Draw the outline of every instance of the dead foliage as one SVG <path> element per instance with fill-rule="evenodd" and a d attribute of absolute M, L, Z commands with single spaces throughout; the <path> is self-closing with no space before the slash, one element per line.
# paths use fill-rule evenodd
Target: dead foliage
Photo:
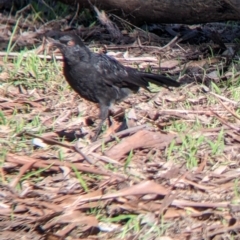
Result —
<path fill-rule="evenodd" d="M 228 81 L 239 90 L 239 74 L 238 67 L 234 62 L 237 57 L 237 44 L 225 44 L 229 35 L 233 34 L 227 24 L 207 24 L 203 26 L 161 26 L 160 31 L 173 36 L 173 40 L 143 30 L 138 28 L 132 31 L 121 30 L 121 45 L 108 44 L 113 35 L 100 25 L 75 29 L 87 42 L 96 41 L 90 44 L 91 48 L 106 52 L 124 64 L 154 71 L 160 70 L 185 84 L 179 89 L 157 89 L 152 86 L 153 94 L 142 90 L 139 94 L 131 96 L 118 106 L 118 110 L 112 111 L 112 123 L 118 122 L 126 109 L 128 129 L 115 133 L 114 131 L 119 125 L 113 126 L 96 142 L 90 143 L 89 138 L 94 128 L 93 124 L 98 113 L 96 106 L 79 98 L 66 84 L 61 73 L 61 64 L 53 64 L 52 51 L 46 48 L 44 37 L 47 33 L 54 34 L 59 30 L 70 31 L 67 19 L 48 22 L 34 21 L 30 16 L 24 20 L 21 12 L 15 17 L 0 14 L 1 61 L 0 84 L 0 133 L 1 161 L 0 174 L 1 178 L 0 233 L 1 239 L 46 239 L 111 239 L 224 239 L 239 238 L 239 153 L 240 131 L 239 102 L 233 99 L 230 91 L 223 83 Z M 37 72 L 24 64 L 32 58 L 32 54 L 37 55 L 40 62 Z M 32 47 L 38 45 L 37 49 L 26 51 L 22 55 L 19 51 L 25 47 Z M 212 84 L 224 88 L 218 93 L 212 88 Z M 21 56 L 23 61 L 17 66 L 15 60 Z M 61 60 L 60 53 L 54 52 L 55 59 Z M 14 44 L 9 48 L 9 40 Z"/>

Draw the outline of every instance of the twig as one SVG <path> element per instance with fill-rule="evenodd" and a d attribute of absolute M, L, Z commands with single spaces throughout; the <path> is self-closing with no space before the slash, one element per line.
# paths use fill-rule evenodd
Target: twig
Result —
<path fill-rule="evenodd" d="M 236 118 L 239 120 L 240 120 L 240 116 L 239 116 L 233 111 L 229 108 L 219 99 L 218 100 L 222 106 Z"/>
<path fill-rule="evenodd" d="M 16 16 L 17 16 L 26 10 L 28 10 L 28 9 L 33 7 L 31 6 L 33 5 L 29 4 L 27 5 L 21 9 L 16 12 Z"/>
<path fill-rule="evenodd" d="M 94 165 L 96 161 L 93 160 L 86 155 L 78 148 L 77 143 L 76 143 L 74 147 L 77 152 L 89 163 L 93 165 Z"/>
<path fill-rule="evenodd" d="M 171 46 L 176 43 L 179 38 L 178 36 L 175 36 L 170 42 L 161 48 L 162 50 L 166 48 Z"/>
<path fill-rule="evenodd" d="M 16 136 L 21 136 L 25 134 L 25 135 L 30 136 L 36 138 L 38 138 L 44 141 L 45 143 L 58 145 L 63 147 L 75 150 L 74 146 L 69 144 L 67 144 L 57 141 L 51 139 L 47 139 L 47 138 L 36 135 L 25 131 L 24 131 L 20 133 Z"/>
<path fill-rule="evenodd" d="M 235 105 L 238 105 L 239 103 L 235 101 L 231 100 L 227 98 L 217 94 L 213 92 L 210 92 L 208 93 L 220 99 L 231 103 Z"/>
<path fill-rule="evenodd" d="M 21 55 L 20 53 L 12 52 L 8 53 L 4 52 L 0 52 L 0 57 L 3 56 L 13 57 L 17 57 Z M 49 55 L 45 55 L 37 54 L 37 55 L 38 57 L 42 59 L 46 59 L 50 60 L 54 58 L 53 57 Z M 34 51 L 30 51 L 23 54 L 24 59 L 25 58 L 29 57 L 29 55 L 34 54 L 36 54 Z M 61 56 L 53 56 L 58 60 L 63 60 L 63 57 Z"/>
<path fill-rule="evenodd" d="M 123 164 L 113 159 L 106 156 L 102 156 L 96 153 L 91 153 L 92 157 L 93 155 L 94 157 L 99 159 L 105 162 L 118 165 L 119 166 L 123 166 Z"/>
<path fill-rule="evenodd" d="M 155 49 L 161 51 L 166 48 L 171 46 L 172 44 L 176 43 L 179 38 L 178 36 L 175 36 L 169 43 L 162 47 L 152 46 L 145 46 L 145 45 L 143 46 L 140 41 L 138 37 L 138 44 L 139 46 L 131 46 L 133 47 L 137 47 L 141 46 L 140 47 L 148 49 Z M 135 28 L 133 29 L 136 29 L 146 34 L 147 34 L 149 33 L 144 30 L 134 25 L 114 14 L 109 14 L 109 15 L 114 17 L 120 21 L 124 22 L 124 23 L 129 25 L 130 26 Z"/>
<path fill-rule="evenodd" d="M 41 0 L 42 3 L 48 8 L 52 11 L 55 16 L 56 19 L 57 17 L 57 16 L 55 12 L 52 7 L 47 4 L 44 0 Z"/>
<path fill-rule="evenodd" d="M 225 125 L 238 132 L 240 131 L 240 128 L 236 127 L 231 124 L 230 124 L 227 122 L 220 116 L 215 112 L 211 110 L 212 114 L 217 118 L 218 118 L 219 121 Z"/>
<path fill-rule="evenodd" d="M 140 40 L 139 38 L 137 39 L 138 43 L 138 44 L 141 48 L 154 49 L 160 50 L 160 51 L 166 48 L 171 46 L 173 44 L 177 42 L 178 38 L 178 36 L 175 36 L 169 43 L 162 47 L 152 46 L 148 46 L 142 45 Z"/>
<path fill-rule="evenodd" d="M 163 110 L 159 110 L 158 113 L 166 114 L 171 113 L 175 113 L 190 114 L 202 114 L 211 115 L 212 113 L 212 111 L 210 110 L 187 110 L 171 109 L 167 109 Z M 222 113 L 226 113 L 226 111 L 221 110 L 217 110 L 214 112 Z"/>
<path fill-rule="evenodd" d="M 120 21 L 121 21 L 128 25 L 132 27 L 134 27 L 134 29 L 136 29 L 142 32 L 146 33 L 146 31 L 140 28 L 133 24 L 132 24 L 129 22 L 125 20 L 114 14 L 110 14 L 108 15 L 112 16 Z"/>
<path fill-rule="evenodd" d="M 77 144 L 75 144 L 75 146 L 59 142 L 60 141 L 56 141 L 51 139 L 47 139 L 43 137 L 39 136 L 36 135 L 28 132 L 22 132 L 17 135 L 20 136 L 24 134 L 32 137 L 41 139 L 42 140 L 46 143 L 58 145 L 63 147 L 68 148 L 77 152 L 89 163 L 92 164 L 94 164 L 94 161 L 85 154 L 78 148 Z"/>
<path fill-rule="evenodd" d="M 79 12 L 79 3 L 77 3 L 77 9 L 74 16 L 69 24 L 71 26 L 73 22 L 77 17 Z"/>

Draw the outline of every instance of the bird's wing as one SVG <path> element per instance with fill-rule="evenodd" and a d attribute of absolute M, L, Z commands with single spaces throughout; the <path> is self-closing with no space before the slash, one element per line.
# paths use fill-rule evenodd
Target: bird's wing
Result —
<path fill-rule="evenodd" d="M 131 89 L 136 90 L 140 87 L 146 88 L 148 85 L 147 81 L 142 78 L 137 77 L 139 76 L 134 76 L 133 72 L 137 71 L 137 70 L 130 68 L 124 66 L 114 59 L 106 55 L 102 54 L 95 54 L 92 59 L 93 59 L 94 64 L 93 65 L 94 69 L 98 72 L 102 79 L 107 84 L 112 86 L 116 86 L 120 88 L 122 88 L 127 87 Z"/>

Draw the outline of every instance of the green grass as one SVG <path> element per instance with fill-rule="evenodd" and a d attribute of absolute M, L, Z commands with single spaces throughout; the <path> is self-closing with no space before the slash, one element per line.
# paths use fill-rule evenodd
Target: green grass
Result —
<path fill-rule="evenodd" d="M 86 182 L 81 175 L 81 174 L 76 168 L 73 163 L 72 166 L 72 167 L 77 178 L 79 182 L 79 183 L 83 189 L 85 193 L 86 192 L 89 192 L 89 190 Z"/>
<path fill-rule="evenodd" d="M 9 72 L 9 78 L 1 83 L 0 90 L 4 90 L 4 96 L 9 104 L 13 101 L 22 105 L 6 106 L 0 110 L 0 166 L 3 166 L 9 153 L 21 156 L 37 156 L 36 159 L 59 160 L 63 165 L 67 160 L 72 164 L 70 177 L 77 181 L 77 194 L 90 194 L 100 188 L 105 193 L 120 191 L 125 187 L 131 186 L 145 180 L 155 181 L 168 189 L 172 187 L 170 178 L 163 182 L 164 165 L 171 162 L 181 170 L 180 176 L 185 170 L 193 173 L 205 157 L 207 158 L 206 168 L 200 174 L 211 172 L 221 166 L 230 166 L 231 161 L 235 161 L 234 157 L 227 155 L 226 151 L 226 132 L 217 118 L 197 111 L 224 110 L 220 105 L 217 97 L 202 91 L 202 85 L 187 86 L 169 91 L 170 99 L 160 97 L 157 104 L 152 106 L 154 111 L 174 109 L 181 111 L 183 118 L 166 114 L 158 116 L 154 120 L 153 128 L 157 131 L 157 127 L 166 121 L 167 123 L 162 130 L 175 133 L 178 138 L 174 140 L 166 147 L 165 151 L 156 148 L 153 155 L 144 145 L 141 149 L 130 151 L 121 162 L 124 167 L 117 167 L 113 164 L 104 164 L 99 160 L 95 166 L 88 165 L 77 158 L 72 161 L 72 152 L 57 145 L 49 145 L 45 148 L 33 145 L 32 138 L 20 133 L 27 131 L 40 136 L 57 131 L 67 131 L 66 124 L 73 121 L 77 117 L 85 118 L 96 113 L 78 111 L 77 106 L 80 99 L 74 100 L 74 93 L 67 84 L 62 74 L 60 64 L 54 58 L 51 62 L 41 58 L 34 53 L 29 53 L 29 49 L 23 49 L 10 65 L 11 60 L 7 57 L 14 48 L 13 38 L 17 30 L 17 23 L 9 42 L 4 65 L 0 67 L 1 72 L 5 71 Z M 133 209 L 141 205 L 143 198 L 140 194 L 133 196 L 123 196 L 103 202 L 99 198 L 99 207 L 87 208 L 86 213 L 93 215 L 102 222 L 121 225 L 121 230 L 113 234 L 116 239 L 125 239 L 130 236 L 135 236 L 136 239 L 155 239 L 168 234 L 169 229 L 174 228 L 175 222 L 161 216 L 153 221 L 148 221 L 147 209 L 137 211 Z M 232 81 L 211 84 L 209 91 L 238 102 L 240 95 L 240 77 Z M 20 191 L 22 182 L 27 181 L 34 186 L 46 177 L 53 178 L 62 171 L 51 173 L 49 167 L 28 170 L 21 178 L 16 190 Z M 36 21 L 45 21 L 49 19 L 55 19 L 65 14 L 69 9 L 60 4 L 55 8 L 51 7 L 46 14 L 46 20 L 41 8 L 37 5 L 33 5 L 34 11 L 32 18 Z M 103 175 L 83 173 L 74 166 L 75 161 L 93 169 L 98 168 L 102 171 L 110 171 L 114 174 L 120 173 L 127 178 L 123 180 L 115 177 L 109 178 Z M 11 182 L 21 170 L 19 166 L 8 172 L 4 181 L 4 175 L 0 175 L 0 183 Z M 108 149 L 122 141 L 120 137 L 115 142 L 103 143 L 97 153 L 101 155 L 106 153 Z M 70 197 L 76 193 L 66 188 L 62 185 L 55 185 L 61 197 Z M 230 193 L 235 196 L 232 202 L 239 203 L 239 180 L 234 180 L 233 188 Z M 67 110 L 71 110 L 70 116 L 58 125 L 55 120 Z M 224 113 L 222 117 L 234 124 L 239 124 L 234 118 Z M 163 89 L 151 83 L 150 88 L 152 92 L 159 92 Z M 67 137 L 60 138 L 56 135 L 54 139 L 64 143 L 68 141 Z M 163 196 L 156 196 L 156 199 L 146 200 L 146 202 L 162 200 Z M 141 109 L 144 113 L 143 118 L 148 124 L 148 113 Z M 235 107 L 234 111 L 240 116 L 240 109 Z M 89 144 L 87 137 L 82 140 L 85 145 Z M 236 68 L 231 68 L 233 75 L 237 74 Z M 50 191 L 51 188 L 41 186 L 43 190 Z M 78 18 L 89 12 L 85 11 L 80 13 Z M 72 131 L 79 130 L 79 126 L 74 126 Z M 221 129 L 216 132 L 209 134 L 215 128 Z M 137 170 L 136 174 L 131 174 L 136 166 Z M 221 68 L 218 68 L 218 75 L 221 76 Z M 83 124 L 88 131 L 91 127 Z M 183 75 L 187 72 L 185 68 L 181 73 Z M 203 68 L 203 76 L 208 71 Z M 185 195 L 181 192 L 176 198 L 181 198 L 181 194 Z M 182 190 L 175 187 L 177 193 Z M 71 143 L 74 144 L 76 140 L 71 139 Z M 16 93 L 19 88 L 23 92 Z M 60 192 L 62 187 L 66 192 Z M 203 194 L 207 192 L 201 191 L 199 195 Z M 30 102 L 37 104 L 32 106 Z M 211 201 L 210 197 L 205 201 Z M 53 187 L 56 182 L 52 181 L 53 186 Z M 134 98 L 139 98 L 136 94 Z M 94 20 L 91 25 L 95 24 Z"/>

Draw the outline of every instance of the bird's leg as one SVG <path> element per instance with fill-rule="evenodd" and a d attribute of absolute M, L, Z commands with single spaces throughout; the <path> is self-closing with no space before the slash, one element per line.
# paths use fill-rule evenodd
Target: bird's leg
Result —
<path fill-rule="evenodd" d="M 109 107 L 104 104 L 100 104 L 100 118 L 101 120 L 96 130 L 94 137 L 93 136 L 92 141 L 96 141 L 102 129 L 102 127 L 104 123 L 108 116 L 109 112 Z"/>

